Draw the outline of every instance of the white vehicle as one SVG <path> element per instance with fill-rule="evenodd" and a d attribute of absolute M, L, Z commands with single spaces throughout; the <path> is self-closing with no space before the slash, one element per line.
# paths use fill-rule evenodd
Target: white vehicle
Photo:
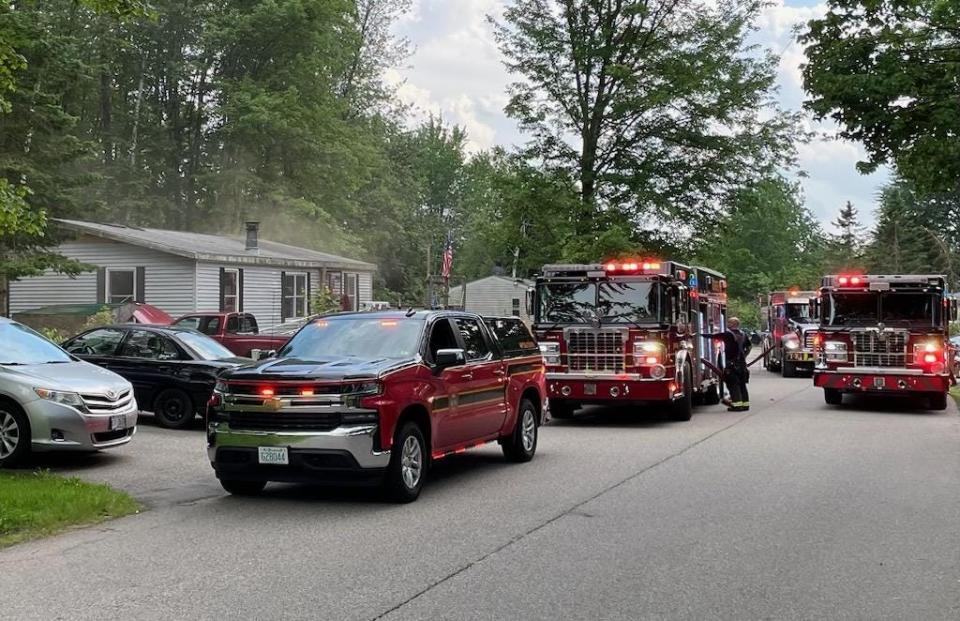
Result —
<path fill-rule="evenodd" d="M 0 317 L 0 406 L 0 467 L 14 466 L 34 451 L 94 451 L 126 444 L 135 433 L 138 417 L 138 409 L 131 383 L 111 371 L 79 360 L 22 324 Z"/>

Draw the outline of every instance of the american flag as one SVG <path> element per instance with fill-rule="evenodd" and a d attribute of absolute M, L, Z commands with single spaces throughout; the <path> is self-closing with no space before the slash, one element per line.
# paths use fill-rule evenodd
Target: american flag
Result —
<path fill-rule="evenodd" d="M 454 252 L 453 249 L 453 241 L 452 236 L 448 234 L 446 244 L 443 253 L 441 275 L 444 280 L 449 280 L 452 272 Z"/>

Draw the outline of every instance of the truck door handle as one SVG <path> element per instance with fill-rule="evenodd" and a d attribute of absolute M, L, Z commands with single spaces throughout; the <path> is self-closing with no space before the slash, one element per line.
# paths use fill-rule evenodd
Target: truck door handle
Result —
<path fill-rule="evenodd" d="M 506 375 L 506 373 L 505 371 L 501 369 L 498 369 L 494 371 L 494 375 L 503 377 L 502 376 Z"/>
<path fill-rule="evenodd" d="M 472 380 L 474 376 L 473 373 L 465 373 L 461 375 L 460 374 L 460 379 L 463 380 Z"/>

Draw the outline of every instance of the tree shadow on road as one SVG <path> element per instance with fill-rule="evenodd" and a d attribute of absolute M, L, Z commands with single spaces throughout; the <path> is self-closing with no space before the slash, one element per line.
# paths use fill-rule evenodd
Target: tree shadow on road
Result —
<path fill-rule="evenodd" d="M 895 395 L 855 395 L 849 394 L 843 396 L 843 406 L 823 406 L 828 409 L 837 409 L 872 414 L 881 414 L 904 415 L 933 417 L 938 416 L 947 416 L 952 414 L 951 409 L 948 404 L 948 409 L 940 411 L 927 409 L 925 401 L 919 398 Z"/>
<path fill-rule="evenodd" d="M 684 423 L 671 420 L 669 412 L 665 406 L 657 404 L 634 406 L 588 406 L 577 411 L 573 418 L 565 419 L 552 419 L 548 426 L 565 427 L 584 427 L 632 429 L 651 428 Z M 694 409 L 694 417 L 704 414 L 727 413 L 719 406 L 701 406 Z"/>

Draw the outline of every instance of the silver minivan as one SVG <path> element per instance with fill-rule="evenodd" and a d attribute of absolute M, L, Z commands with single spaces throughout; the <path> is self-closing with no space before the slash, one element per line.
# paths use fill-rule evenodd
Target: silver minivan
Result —
<path fill-rule="evenodd" d="M 22 324 L 0 317 L 0 467 L 16 465 L 32 451 L 93 451 L 123 445 L 135 434 L 138 418 L 138 408 L 130 383 L 115 373 L 79 360 Z"/>

